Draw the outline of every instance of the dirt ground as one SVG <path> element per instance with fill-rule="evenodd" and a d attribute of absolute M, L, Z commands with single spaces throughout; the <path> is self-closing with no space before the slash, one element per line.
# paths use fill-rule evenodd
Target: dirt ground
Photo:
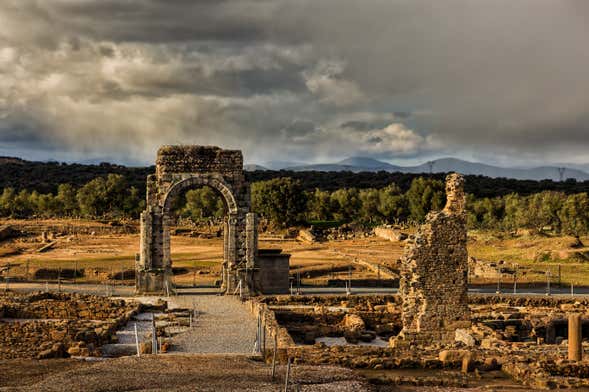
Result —
<path fill-rule="evenodd" d="M 108 225 L 99 222 L 85 221 L 0 221 L 0 226 L 6 224 L 26 226 L 36 226 L 52 228 L 57 231 L 68 226 L 70 234 L 58 235 L 52 247 L 44 252 L 38 252 L 44 244 L 39 235 L 31 235 L 0 242 L 0 276 L 32 280 L 55 280 L 56 278 L 37 276 L 36 271 L 40 269 L 65 270 L 84 270 L 84 275 L 76 278 L 80 282 L 103 282 L 109 280 L 125 280 L 127 284 L 132 284 L 136 253 L 139 248 L 139 234 L 108 234 Z M 525 235 L 511 236 L 501 232 L 469 232 L 469 255 L 487 261 L 505 261 L 506 265 L 522 267 L 517 281 L 545 284 L 548 275 L 555 284 L 560 271 L 560 280 L 563 285 L 589 285 L 589 247 L 572 247 L 573 240 L 569 237 L 562 237 Z M 291 255 L 291 275 L 300 272 L 303 283 L 322 285 L 333 279 L 343 281 L 350 278 L 376 282 L 380 275 L 354 262 L 363 261 L 384 266 L 396 270 L 404 250 L 405 242 L 391 242 L 375 237 L 308 244 L 292 240 L 279 240 L 275 237 L 260 235 L 260 248 L 280 248 Z M 199 236 L 172 236 L 172 255 L 176 283 L 182 285 L 212 285 L 220 278 L 222 255 L 222 239 L 211 231 Z M 497 283 L 482 279 L 470 281 L 476 284 Z M 589 244 L 589 238 L 582 238 L 583 243 Z M 96 227 L 97 231 L 88 233 L 89 229 Z"/>
<path fill-rule="evenodd" d="M 164 355 L 156 356 L 149 355 L 140 357 L 126 357 L 92 363 L 74 360 L 18 361 L 0 361 L 0 391 L 64 391 L 79 392 L 134 391 L 276 391 L 284 388 L 285 366 L 278 366 L 276 379 L 271 381 L 271 367 L 259 361 L 243 356 L 209 355 Z M 300 384 L 300 391 L 369 391 L 374 390 L 369 384 L 352 371 L 334 367 L 314 367 L 294 365 L 292 369 L 291 385 Z"/>
<path fill-rule="evenodd" d="M 97 233 L 56 236 L 54 245 L 45 252 L 38 252 L 44 244 L 39 236 L 29 235 L 0 243 L 0 266 L 10 266 L 10 271 L 3 271 L 2 276 L 10 275 L 13 279 L 17 277 L 35 280 L 35 271 L 43 268 L 81 271 L 85 270 L 84 276 L 77 278 L 78 282 L 91 281 L 103 281 L 111 278 L 132 280 L 136 254 L 139 248 L 139 234 L 120 234 Z M 303 279 L 313 283 L 324 284 L 329 279 L 348 279 L 351 266 L 352 279 L 378 279 L 377 274 L 353 263 L 354 257 L 359 256 L 389 265 L 402 255 L 403 244 L 392 244 L 385 240 L 374 238 L 313 244 L 302 243 L 294 240 L 278 240 L 271 238 L 267 240 L 261 235 L 259 248 L 279 248 L 291 255 L 291 272 L 300 271 Z M 220 278 L 223 247 L 223 239 L 218 237 L 204 238 L 178 235 L 172 237 L 172 257 L 176 283 L 186 285 L 194 283 L 198 285 L 206 284 L 211 285 Z M 42 221 L 39 225 L 58 226 L 59 221 Z M 0 221 L 0 226 L 4 224 L 19 224 L 15 221 Z M 92 222 L 81 222 L 88 226 Z M 36 280 L 44 280 L 41 276 Z"/>

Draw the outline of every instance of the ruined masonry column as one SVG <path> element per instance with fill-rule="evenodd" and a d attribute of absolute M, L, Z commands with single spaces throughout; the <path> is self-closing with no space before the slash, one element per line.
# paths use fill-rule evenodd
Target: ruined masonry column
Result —
<path fill-rule="evenodd" d="M 402 300 L 402 315 L 403 329 L 396 338 L 391 339 L 390 344 L 395 347 L 409 347 L 416 344 L 428 345 L 434 343 L 448 344 L 454 342 L 456 330 L 470 328 L 471 324 L 468 303 L 468 293 L 467 278 L 468 260 L 464 181 L 461 175 L 455 173 L 448 175 L 446 181 L 447 204 L 443 210 L 431 212 L 427 215 L 425 222 L 416 233 L 414 242 L 407 246 L 401 263 L 400 284 L 400 293 Z"/>
<path fill-rule="evenodd" d="M 254 213 L 246 213 L 246 260 L 248 268 L 255 268 L 255 259 L 257 255 L 258 236 L 257 229 L 257 215 Z"/>
<path fill-rule="evenodd" d="M 582 358 L 582 327 L 580 314 L 570 314 L 568 320 L 568 359 L 572 361 L 580 361 Z"/>

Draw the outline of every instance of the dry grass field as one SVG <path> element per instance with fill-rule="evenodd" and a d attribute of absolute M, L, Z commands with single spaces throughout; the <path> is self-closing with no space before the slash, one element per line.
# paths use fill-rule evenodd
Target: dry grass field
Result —
<path fill-rule="evenodd" d="M 50 238 L 43 242 L 40 233 L 28 234 L 0 242 L 0 273 L 13 279 L 44 280 L 56 280 L 58 272 L 61 279 L 73 279 L 77 270 L 76 282 L 93 282 L 109 280 L 132 284 L 135 256 L 139 248 L 139 239 L 136 233 L 113 233 L 113 228 L 104 223 L 88 221 L 8 221 L 0 221 L 0 226 L 8 224 L 18 227 L 36 227 L 39 233 L 46 230 Z M 575 241 L 569 237 L 557 237 L 526 235 L 514 237 L 502 233 L 484 232 L 470 232 L 469 237 L 469 255 L 486 262 L 504 261 L 506 266 L 518 266 L 518 282 L 545 284 L 548 270 L 552 281 L 557 283 L 559 266 L 562 284 L 589 285 L 589 247 L 573 247 Z M 375 237 L 314 243 L 305 243 L 292 240 L 282 240 L 261 235 L 259 248 L 279 248 L 291 255 L 291 274 L 296 275 L 298 271 L 305 284 L 325 284 L 331 280 L 377 280 L 380 274 L 356 263 L 362 261 L 396 270 L 404 249 L 404 242 L 392 242 Z M 218 237 L 213 233 L 204 233 L 200 236 L 178 235 L 172 236 L 172 253 L 176 283 L 183 285 L 213 285 L 220 277 L 222 256 L 222 237 Z M 494 284 L 497 279 L 473 278 L 471 284 Z M 54 244 L 44 252 L 38 251 L 48 243 Z M 582 238 L 583 243 L 589 244 L 589 238 Z"/>

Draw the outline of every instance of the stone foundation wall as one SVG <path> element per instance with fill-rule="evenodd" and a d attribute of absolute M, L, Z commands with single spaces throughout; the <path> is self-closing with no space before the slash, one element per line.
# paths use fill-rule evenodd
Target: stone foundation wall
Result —
<path fill-rule="evenodd" d="M 118 300 L 112 300 L 102 297 L 86 295 L 43 293 L 27 295 L 19 295 L 12 293 L 6 293 L 0 296 L 0 359 L 31 358 L 45 359 L 50 358 L 61 358 L 71 356 L 100 356 L 100 346 L 111 342 L 117 330 L 127 323 L 140 309 L 140 304 Z"/>

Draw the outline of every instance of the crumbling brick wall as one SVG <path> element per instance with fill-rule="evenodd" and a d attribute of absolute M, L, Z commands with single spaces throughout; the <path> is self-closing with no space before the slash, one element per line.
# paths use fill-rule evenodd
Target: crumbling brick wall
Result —
<path fill-rule="evenodd" d="M 426 222 L 420 227 L 413 243 L 409 245 L 402 261 L 400 287 L 400 293 L 402 297 L 403 329 L 394 344 L 411 343 L 415 344 L 448 343 L 453 341 L 456 328 L 470 327 L 467 291 L 467 283 L 468 263 L 464 184 L 464 178 L 458 174 L 450 174 L 446 180 L 447 203 L 443 211 L 431 212 L 426 218 Z"/>

